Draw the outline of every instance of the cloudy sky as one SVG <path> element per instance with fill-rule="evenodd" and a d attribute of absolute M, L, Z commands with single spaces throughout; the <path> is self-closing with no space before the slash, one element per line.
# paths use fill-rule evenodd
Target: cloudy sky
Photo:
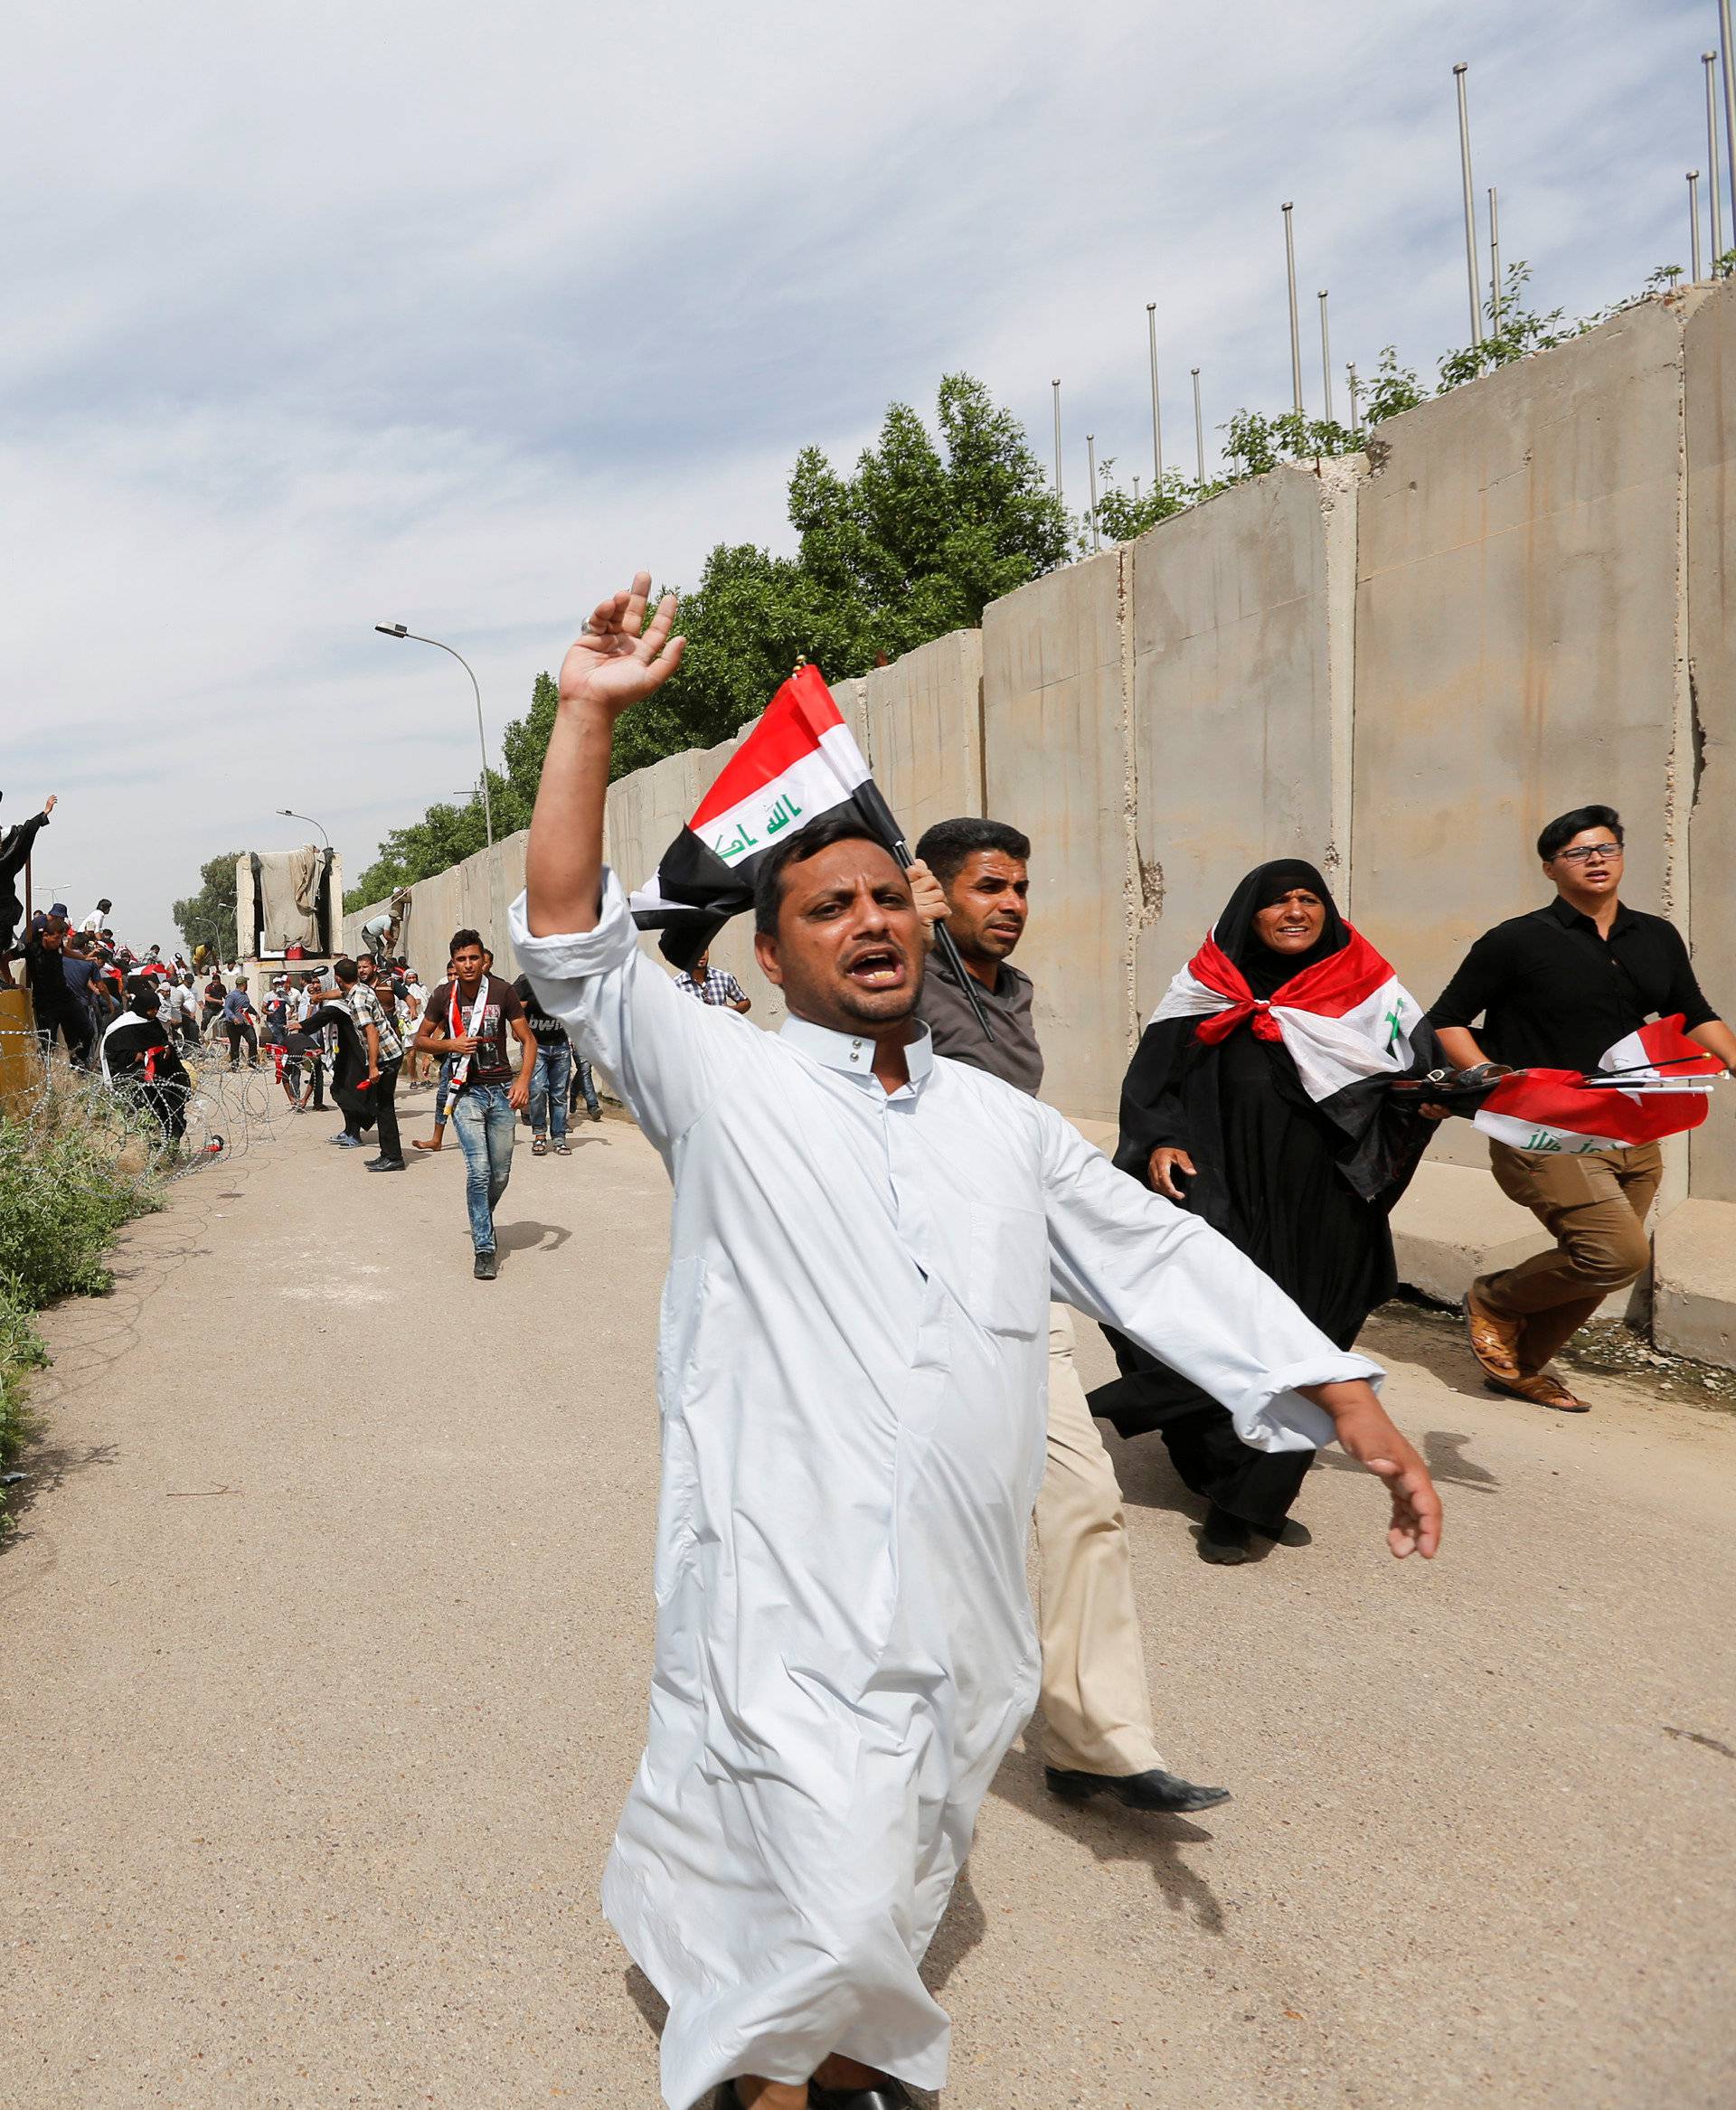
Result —
<path fill-rule="evenodd" d="M 941 372 L 967 368 L 1019 411 L 1048 459 L 1051 376 L 1063 378 L 1070 495 L 1083 490 L 1085 430 L 1127 468 L 1149 469 L 1144 304 L 1156 300 L 1172 453 L 1192 463 L 1187 368 L 1201 365 L 1209 422 L 1288 400 L 1280 201 L 1294 198 L 1303 298 L 1330 287 L 1335 358 L 1369 364 L 1386 341 L 1423 369 L 1467 332 L 1452 61 L 1469 60 L 1477 183 L 1500 185 L 1505 258 L 1531 259 L 1542 304 L 1583 311 L 1637 290 L 1653 266 L 1687 259 L 1684 168 L 1705 164 L 1700 50 L 1716 39 L 1714 0 L 1245 0 L 1238 7 L 1099 0 L 1089 5 L 712 0 L 630 11 L 541 0 L 137 5 L 22 0 L 11 14 L 0 155 L 0 523 L 5 567 L 5 816 L 62 797 L 38 855 L 36 900 L 113 898 L 125 935 L 172 940 L 169 904 L 212 854 L 304 840 L 286 805 L 323 820 L 355 875 L 386 829 L 475 778 L 469 686 L 445 655 L 375 636 L 373 623 L 401 619 L 463 650 L 480 675 L 492 742 L 595 596 L 637 565 L 687 581 L 719 539 L 784 542 L 784 475 L 803 443 L 850 460 L 894 398 L 929 408 Z"/>

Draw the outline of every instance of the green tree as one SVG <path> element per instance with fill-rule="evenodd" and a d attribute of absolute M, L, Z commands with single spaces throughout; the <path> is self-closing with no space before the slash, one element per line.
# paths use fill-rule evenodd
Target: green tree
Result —
<path fill-rule="evenodd" d="M 1099 533 L 1112 542 L 1130 541 L 1161 521 L 1213 495 L 1222 485 L 1210 483 L 1202 485 L 1174 468 L 1165 471 L 1161 483 L 1135 497 L 1118 485 L 1113 457 L 1106 457 L 1099 466 L 1099 489 L 1096 515 Z M 1089 546 L 1090 513 L 1079 542 L 1081 555 Z"/>
<path fill-rule="evenodd" d="M 213 955 L 225 958 L 233 957 L 238 943 L 236 866 L 240 852 L 207 860 L 201 868 L 201 889 L 195 896 L 174 901 L 171 912 L 190 953 L 202 944 Z"/>

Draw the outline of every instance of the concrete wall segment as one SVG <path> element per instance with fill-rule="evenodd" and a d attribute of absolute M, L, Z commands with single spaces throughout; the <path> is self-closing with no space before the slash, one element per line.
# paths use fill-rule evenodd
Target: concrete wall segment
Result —
<path fill-rule="evenodd" d="M 982 686 L 982 639 L 979 632 L 966 629 L 945 636 L 861 678 L 854 708 L 860 711 L 859 736 L 878 786 L 913 845 L 925 827 L 939 819 L 983 812 Z"/>
<path fill-rule="evenodd" d="M 1032 918 L 1017 959 L 1035 983 L 1034 1015 L 1045 1058 L 1044 1099 L 1087 1118 L 1113 1119 L 1130 1044 L 1127 993 L 1126 686 L 1123 641 L 1122 555 L 1118 550 L 1040 579 L 985 609 L 982 636 L 984 751 L 987 815 L 1020 828 L 1032 838 Z"/>
<path fill-rule="evenodd" d="M 1342 570 L 1355 500 L 1354 465 L 1324 477 L 1310 468 L 1286 468 L 1161 523 L 1131 545 L 1132 748 L 1136 777 L 1140 924 L 1136 945 L 1136 997 L 1140 1021 L 1148 1016 L 1174 973 L 1192 956 L 1244 871 L 1274 855 L 1297 854 L 1336 869 L 1344 858 L 1334 834 L 1335 807 L 1347 805 L 1348 756 L 1338 754 L 1346 733 L 1349 636 L 1333 633 L 1349 608 Z"/>
<path fill-rule="evenodd" d="M 1666 859 L 1665 788 L 1676 713 L 1679 332 L 1675 314 L 1650 302 L 1584 337 L 1433 400 L 1380 428 L 1358 510 L 1353 864 L 1357 921 L 1425 1006 L 1436 998 L 1471 941 L 1489 926 L 1549 899 L 1533 848 L 1541 824 L 1569 805 L 1602 799 L 1620 807 L 1630 832 L 1627 894 L 1638 908 L 1662 908 Z M 1482 1142 L 1454 1123 L 1436 1148 L 1460 1163 L 1483 1163 Z"/>
<path fill-rule="evenodd" d="M 1692 936 L 1696 969 L 1708 999 L 1727 1019 L 1736 1014 L 1736 916 L 1731 909 L 1732 875 L 1736 875 L 1736 284 L 1698 303 L 1684 329 L 1684 438 L 1686 498 L 1687 665 L 1691 715 L 1685 752 L 1678 760 L 1677 800 L 1686 804 Z M 1724 1203 L 1736 1202 L 1736 1084 L 1716 1093 L 1710 1118 L 1691 1140 L 1691 1184 L 1694 1197 Z"/>

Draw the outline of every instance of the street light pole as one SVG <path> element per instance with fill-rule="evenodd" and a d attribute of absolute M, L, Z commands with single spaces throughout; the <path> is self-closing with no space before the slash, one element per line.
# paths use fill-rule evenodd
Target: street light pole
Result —
<path fill-rule="evenodd" d="M 1281 207 L 1285 235 L 1288 297 L 1290 353 L 1293 389 L 1293 408 L 1298 418 L 1303 414 L 1304 404 L 1292 217 L 1293 203 L 1286 202 Z"/>
<path fill-rule="evenodd" d="M 1156 302 L 1147 302 L 1146 306 L 1148 324 L 1148 341 L 1154 459 L 1154 491 L 1161 491 L 1163 481 L 1163 466 L 1158 363 L 1155 320 Z"/>
<path fill-rule="evenodd" d="M 1064 494 L 1062 476 L 1061 394 L 1061 380 L 1057 378 L 1052 381 L 1053 422 L 1054 468 L 1054 488 L 1057 498 L 1064 504 Z"/>
<path fill-rule="evenodd" d="M 1723 252 L 1722 200 L 1717 105 L 1717 74 L 1720 58 L 1714 50 L 1703 52 L 1708 147 L 1707 175 L 1710 206 L 1712 275 L 1717 276 L 1719 259 Z M 1694 274 L 1697 282 L 1700 273 L 1697 266 Z"/>
<path fill-rule="evenodd" d="M 449 654 L 462 665 L 471 680 L 475 694 L 479 741 L 482 761 L 482 789 L 487 842 L 490 848 L 494 845 L 491 803 L 488 783 L 488 768 L 482 703 L 479 684 L 467 661 L 454 648 L 439 640 L 409 632 L 402 623 L 392 626 L 375 625 L 375 629 L 381 634 L 398 638 L 427 643 Z"/>
<path fill-rule="evenodd" d="M 1482 308 L 1477 246 L 1472 167 L 1466 88 L 1467 62 L 1458 62 L 1453 69 L 1457 90 L 1471 331 L 1470 342 L 1473 348 L 1480 347 L 1482 341 Z"/>
<path fill-rule="evenodd" d="M 326 848 L 329 852 L 331 848 L 329 834 L 322 824 L 312 817 L 290 809 L 275 809 L 280 816 L 301 819 L 319 829 Z"/>
<path fill-rule="evenodd" d="M 1318 295 L 1323 372 L 1323 418 L 1329 424 L 1334 420 L 1330 344 L 1327 307 L 1328 300 L 1327 289 L 1320 289 Z"/>
<path fill-rule="evenodd" d="M 1691 278 L 1694 283 L 1700 282 L 1703 273 L 1702 244 L 1697 193 L 1699 170 L 1686 171 L 1690 218 L 1691 241 Z"/>
<path fill-rule="evenodd" d="M 1201 369 L 1196 366 L 1191 369 L 1193 390 L 1196 446 L 1196 477 L 1198 486 L 1203 489 L 1205 480 L 1203 432 L 1200 381 Z"/>

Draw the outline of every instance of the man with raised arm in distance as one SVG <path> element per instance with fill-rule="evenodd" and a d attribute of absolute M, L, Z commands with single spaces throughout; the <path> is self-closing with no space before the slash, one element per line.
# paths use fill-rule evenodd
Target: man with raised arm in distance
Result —
<path fill-rule="evenodd" d="M 601 860 L 613 721 L 680 664 L 671 595 L 645 624 L 649 575 L 599 604 L 565 660 L 513 928 L 521 962 L 543 1004 L 610 1078 L 668 1168 L 675 1190 L 658 1354 L 663 1459 L 656 1564 L 656 1634 L 649 1736 L 604 1879 L 605 1911 L 669 2006 L 661 2060 L 669 2110 L 688 2110 L 714 2089 L 723 2110 L 887 2110 L 945 2079 L 949 2023 L 918 1975 L 992 1777 L 1035 1700 L 1039 1666 L 1025 1576 L 1025 1539 L 1043 1473 L 1050 1292 L 1176 1361 L 1230 1405 L 1250 1442 L 1283 1446 L 1337 1439 L 1390 1485 L 1392 1551 L 1434 1553 L 1440 1510 L 1426 1470 L 1375 1398 L 1373 1363 L 1334 1347 L 1226 1240 L 1119 1174 L 1057 1114 L 997 1079 L 939 1059 L 914 1015 L 924 945 L 908 878 L 887 851 L 841 814 L 785 838 L 759 871 L 755 954 L 790 1012 L 775 1036 L 727 1010 L 693 1003 L 639 947 L 621 886 Z"/>

